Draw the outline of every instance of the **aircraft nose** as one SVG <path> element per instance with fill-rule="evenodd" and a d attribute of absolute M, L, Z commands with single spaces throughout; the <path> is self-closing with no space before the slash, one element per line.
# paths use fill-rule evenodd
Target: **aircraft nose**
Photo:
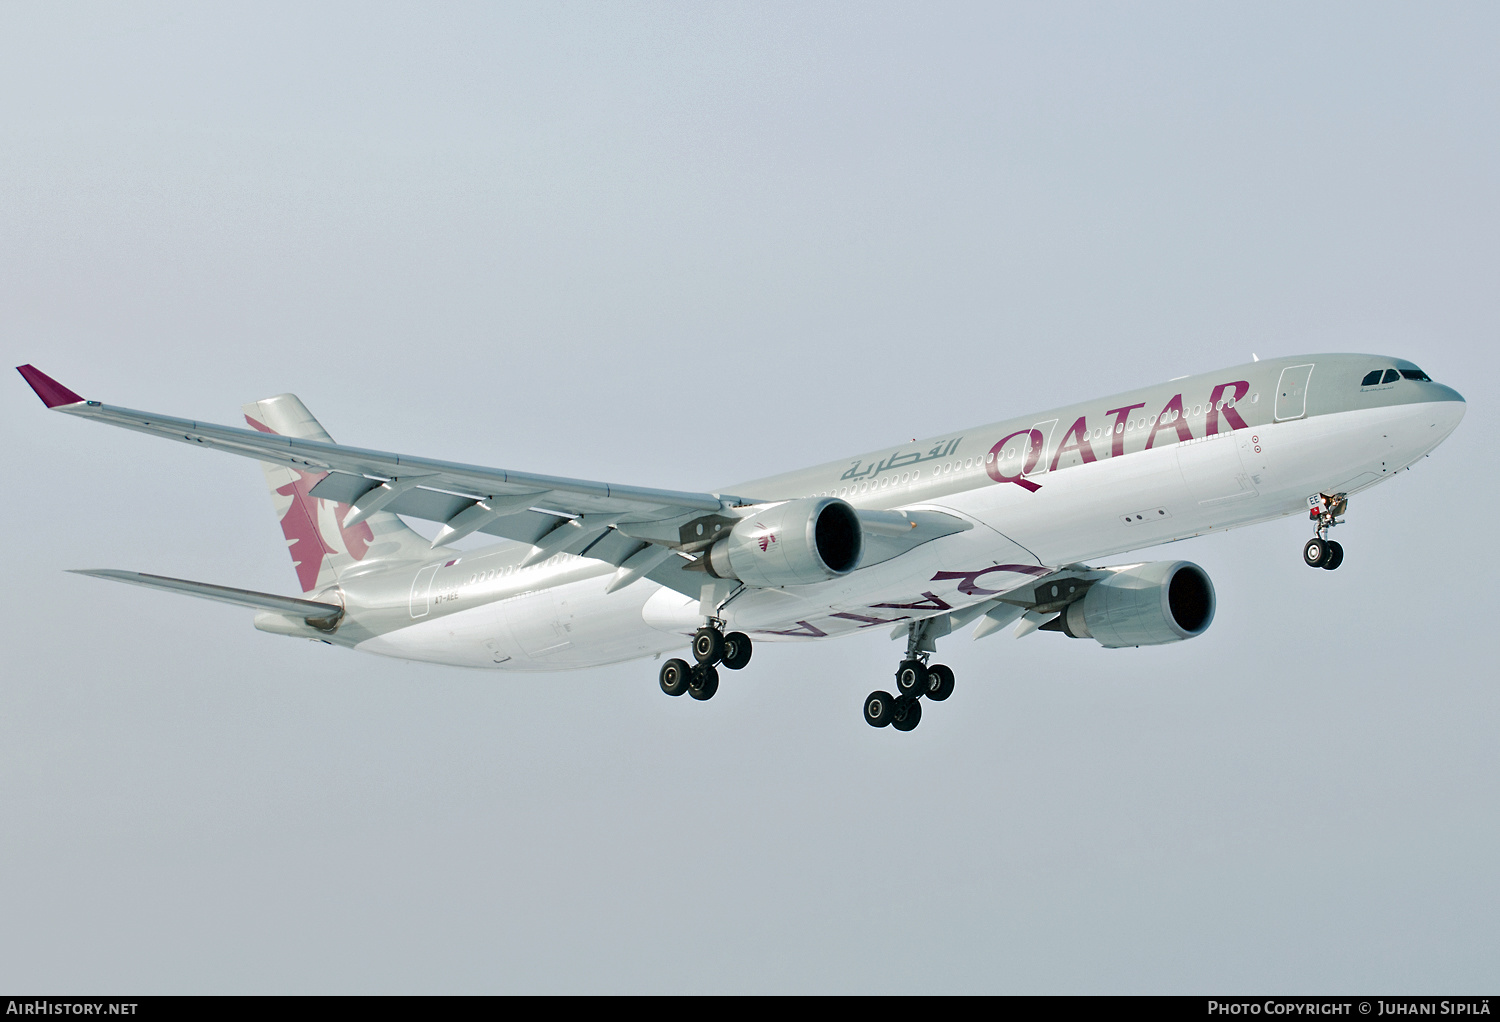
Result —
<path fill-rule="evenodd" d="M 1460 406 L 1460 416 L 1463 408 L 1465 401 L 1459 393 L 1452 388 L 1442 384 L 1433 383 L 1429 385 L 1431 393 L 1427 400 L 1435 402 L 1454 402 Z"/>
<path fill-rule="evenodd" d="M 1455 429 L 1464 416 L 1466 409 L 1466 402 L 1458 392 L 1452 388 L 1441 384 L 1424 384 L 1424 388 L 1430 391 L 1424 402 L 1429 408 L 1434 419 L 1433 426 L 1441 431 L 1445 437 Z"/>

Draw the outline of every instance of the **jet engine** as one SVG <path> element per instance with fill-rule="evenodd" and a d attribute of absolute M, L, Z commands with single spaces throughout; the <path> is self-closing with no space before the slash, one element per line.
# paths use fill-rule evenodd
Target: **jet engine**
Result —
<path fill-rule="evenodd" d="M 1162 561 L 1123 567 L 1091 585 L 1083 597 L 1065 607 L 1059 618 L 1059 630 L 1073 638 L 1093 638 L 1106 648 L 1131 647 L 1169 643 L 1201 635 L 1213 620 L 1216 602 L 1212 582 L 1201 567 L 1186 561 Z"/>
<path fill-rule="evenodd" d="M 739 521 L 726 537 L 713 544 L 703 559 L 708 573 L 714 577 L 738 579 L 753 587 L 773 587 L 817 583 L 848 574 L 860 564 L 864 544 L 860 520 L 853 507 L 840 498 L 802 498 L 781 503 Z"/>

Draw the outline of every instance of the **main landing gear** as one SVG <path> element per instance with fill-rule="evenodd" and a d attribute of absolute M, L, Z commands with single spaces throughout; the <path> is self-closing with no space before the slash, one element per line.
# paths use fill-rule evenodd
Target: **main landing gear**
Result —
<path fill-rule="evenodd" d="M 920 722 L 922 711 L 921 698 L 936 702 L 944 701 L 954 692 L 955 680 L 952 670 L 945 665 L 927 663 L 930 654 L 935 651 L 935 640 L 926 634 L 927 622 L 914 622 L 910 627 L 907 656 L 898 667 L 895 677 L 897 696 L 885 691 L 872 692 L 864 702 L 864 720 L 873 727 L 891 726 L 900 731 L 911 731 Z"/>
<path fill-rule="evenodd" d="M 1304 562 L 1307 566 L 1329 570 L 1337 569 L 1343 561 L 1344 553 L 1342 545 L 1327 538 L 1332 527 L 1345 522 L 1339 517 L 1347 511 L 1347 495 L 1342 493 L 1336 494 L 1321 493 L 1317 504 L 1310 509 L 1309 517 L 1316 522 L 1316 537 L 1305 544 L 1303 551 Z"/>
<path fill-rule="evenodd" d="M 717 669 L 719 665 L 731 670 L 742 670 L 751 660 L 752 644 L 748 636 L 740 632 L 722 633 L 719 621 L 713 621 L 695 633 L 692 648 L 695 664 L 690 665 L 682 659 L 674 658 L 663 664 L 659 676 L 660 687 L 669 696 L 679 696 L 685 693 L 700 701 L 710 699 L 718 691 L 719 677 Z"/>

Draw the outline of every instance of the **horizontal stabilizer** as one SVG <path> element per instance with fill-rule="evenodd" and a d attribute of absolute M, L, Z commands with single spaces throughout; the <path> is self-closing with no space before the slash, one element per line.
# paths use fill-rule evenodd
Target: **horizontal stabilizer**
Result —
<path fill-rule="evenodd" d="M 268 610 L 300 617 L 314 623 L 330 624 L 341 616 L 343 609 L 338 605 L 205 583 L 121 570 L 98 569 L 94 570 L 73 570 L 73 573 L 114 580 L 131 584 L 189 595 L 258 610 Z"/>

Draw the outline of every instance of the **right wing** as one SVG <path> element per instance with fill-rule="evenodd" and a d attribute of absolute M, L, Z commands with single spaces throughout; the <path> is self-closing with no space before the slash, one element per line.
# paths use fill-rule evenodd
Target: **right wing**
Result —
<path fill-rule="evenodd" d="M 61 412 L 184 443 L 287 466 L 299 472 L 323 477 L 310 491 L 311 496 L 352 505 L 342 524 L 352 526 L 379 509 L 443 524 L 432 546 L 439 546 L 478 531 L 533 545 L 528 564 L 558 553 L 584 554 L 617 566 L 624 575 L 627 562 L 656 581 L 679 574 L 672 553 L 690 554 L 712 543 L 716 525 L 731 526 L 741 516 L 729 510 L 752 503 L 733 496 L 665 490 L 564 478 L 463 464 L 275 434 L 251 418 L 251 428 L 230 427 L 102 404 L 84 398 L 27 364 L 17 369 L 48 407 Z M 684 590 L 696 595 L 702 578 L 690 576 L 682 580 Z"/>
<path fill-rule="evenodd" d="M 329 441 L 279 435 L 247 415 L 251 429 L 230 427 L 107 405 L 85 399 L 28 364 L 17 369 L 50 409 L 189 444 L 287 466 L 304 475 L 321 476 L 308 494 L 351 506 L 341 524 L 349 528 L 380 510 L 441 523 L 434 548 L 478 531 L 530 544 L 534 548 L 523 563 L 530 564 L 562 552 L 603 560 L 617 568 L 610 592 L 643 576 L 690 596 L 698 596 L 705 580 L 693 559 L 760 502 L 730 495 L 663 490 L 525 473 L 352 447 Z M 886 560 L 923 543 L 972 527 L 961 519 L 935 511 L 857 511 L 870 540 L 864 565 Z"/>

